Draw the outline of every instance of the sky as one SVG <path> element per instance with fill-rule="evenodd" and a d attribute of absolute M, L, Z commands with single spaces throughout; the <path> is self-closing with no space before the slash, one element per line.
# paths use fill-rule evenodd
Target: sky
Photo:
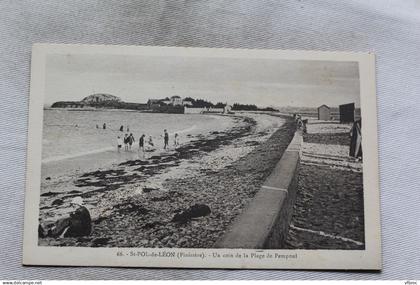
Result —
<path fill-rule="evenodd" d="M 304 107 L 317 107 L 323 104 L 333 107 L 347 103 L 356 103 L 356 108 L 360 106 L 360 90 L 358 64 L 353 62 L 294 60 L 251 58 L 218 58 L 160 56 L 81 54 L 53 54 L 47 56 L 46 75 L 45 105 L 50 105 L 57 101 L 80 101 L 85 97 L 95 93 L 105 93 L 117 96 L 126 102 L 146 103 L 149 98 L 163 98 L 175 95 L 207 100 L 213 102 L 252 104 L 262 107 L 270 106 L 275 107 L 289 106 Z"/>

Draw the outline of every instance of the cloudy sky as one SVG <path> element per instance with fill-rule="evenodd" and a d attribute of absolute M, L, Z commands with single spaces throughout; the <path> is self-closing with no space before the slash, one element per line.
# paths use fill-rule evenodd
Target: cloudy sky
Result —
<path fill-rule="evenodd" d="M 108 55 L 84 55 L 80 54 L 62 55 L 48 55 L 46 66 L 46 84 L 45 105 L 58 101 L 78 101 L 94 93 L 107 93 L 120 97 L 123 101 L 145 103 L 150 98 L 161 98 L 177 95 L 184 97 L 200 98 L 216 102 L 255 104 L 259 106 L 298 106 L 315 107 L 324 104 L 334 107 L 340 104 L 356 102 L 356 106 L 360 106 L 359 89 L 359 75 L 357 63 L 351 62 L 316 61 L 304 61 L 272 59 L 249 59 L 188 57 L 158 56 Z"/>

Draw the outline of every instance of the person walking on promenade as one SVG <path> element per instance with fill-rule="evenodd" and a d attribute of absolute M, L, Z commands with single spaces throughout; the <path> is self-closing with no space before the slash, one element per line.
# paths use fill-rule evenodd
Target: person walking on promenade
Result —
<path fill-rule="evenodd" d="M 166 129 L 164 131 L 164 149 L 166 150 L 168 146 L 169 142 L 169 135 Z"/>
<path fill-rule="evenodd" d="M 354 122 L 350 132 L 351 142 L 350 140 L 349 156 L 356 158 L 356 162 L 357 161 L 362 159 L 362 136 L 361 132 L 362 122 L 360 118 L 359 120 L 358 120 Z"/>
<path fill-rule="evenodd" d="M 307 132 L 307 127 L 308 119 L 304 119 L 303 121 L 302 119 L 302 130 L 303 134 L 306 134 Z"/>
<path fill-rule="evenodd" d="M 117 151 L 120 152 L 120 150 L 122 147 L 123 142 L 120 136 L 117 136 Z"/>
<path fill-rule="evenodd" d="M 130 152 L 131 151 L 132 145 L 135 141 L 135 139 L 132 133 L 131 132 L 128 138 L 129 148 Z"/>

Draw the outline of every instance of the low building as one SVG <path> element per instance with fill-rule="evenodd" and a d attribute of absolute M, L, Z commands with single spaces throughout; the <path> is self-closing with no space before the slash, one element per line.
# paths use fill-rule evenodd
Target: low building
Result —
<path fill-rule="evenodd" d="M 207 110 L 207 108 L 203 107 L 191 107 L 185 106 L 184 109 L 184 114 L 202 114 L 206 112 Z"/>
<path fill-rule="evenodd" d="M 323 104 L 317 108 L 318 112 L 318 120 L 330 120 L 331 118 L 331 111 L 329 107 L 327 105 Z"/>
<path fill-rule="evenodd" d="M 204 112 L 207 113 L 224 113 L 224 108 L 216 108 L 210 107 Z"/>
<path fill-rule="evenodd" d="M 225 104 L 223 113 L 227 114 L 231 112 L 232 106 L 230 105 L 226 105 Z"/>

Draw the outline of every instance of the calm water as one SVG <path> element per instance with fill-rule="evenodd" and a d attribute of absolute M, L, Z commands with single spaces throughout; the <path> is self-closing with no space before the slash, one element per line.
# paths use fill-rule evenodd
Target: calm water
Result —
<path fill-rule="evenodd" d="M 162 130 L 167 129 L 170 135 L 170 144 L 173 144 L 173 133 L 178 132 L 181 144 L 189 139 L 186 135 L 205 134 L 211 131 L 224 129 L 229 127 L 232 123 L 231 119 L 226 117 L 206 115 L 178 114 L 156 114 L 121 111 L 71 111 L 62 109 L 44 110 L 43 143 L 42 158 L 44 162 L 55 161 L 90 153 L 100 152 L 112 149 L 116 149 L 116 139 L 118 135 L 123 137 L 126 132 L 127 125 L 129 128 L 129 132 L 133 134 L 136 140 L 134 145 L 137 149 L 139 136 L 143 134 L 152 136 L 157 147 L 163 146 Z M 120 125 L 124 125 L 124 132 L 119 131 Z M 103 122 L 107 125 L 106 130 L 102 129 Z M 95 128 L 98 124 L 99 129 Z"/>

